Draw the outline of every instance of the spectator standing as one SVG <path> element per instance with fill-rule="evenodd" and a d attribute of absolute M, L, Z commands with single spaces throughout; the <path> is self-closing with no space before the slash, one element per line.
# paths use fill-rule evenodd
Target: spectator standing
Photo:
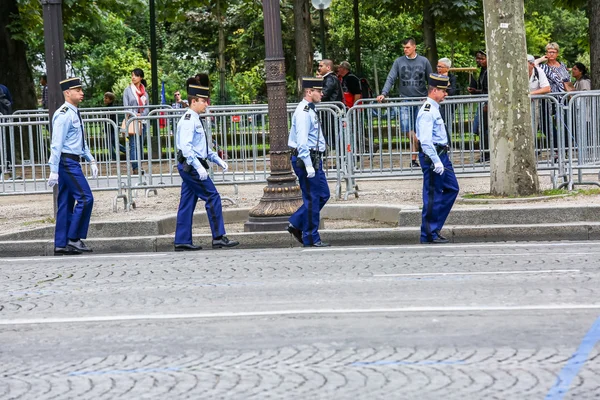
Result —
<path fill-rule="evenodd" d="M 449 73 L 452 63 L 450 59 L 446 58 L 439 59 L 436 67 L 438 76 L 447 76 L 449 80 L 448 85 L 449 85 L 446 91 L 448 96 L 459 95 L 459 90 L 456 75 Z M 440 112 L 446 125 L 446 129 L 448 136 L 448 142 L 450 146 L 451 143 L 454 109 L 455 105 L 449 104 L 451 105 L 440 105 Z"/>
<path fill-rule="evenodd" d="M 115 133 L 110 125 L 108 130 L 107 128 L 107 142 L 109 150 L 113 160 L 117 160 L 118 158 L 116 151 L 116 143 L 119 143 L 119 148 L 121 153 L 126 153 L 126 148 L 118 142 L 118 138 L 116 137 Z M 116 98 L 115 94 L 111 92 L 105 92 L 103 100 L 104 104 L 106 108 L 114 107 L 114 102 Z M 116 112 L 112 112 L 108 114 L 108 118 L 112 120 L 118 128 L 118 116 Z"/>
<path fill-rule="evenodd" d="M 558 60 L 560 47 L 556 42 L 551 42 L 546 45 L 546 54 L 535 60 L 535 64 L 543 70 L 550 84 L 551 89 L 551 93 L 563 93 L 567 90 L 566 87 L 570 81 L 570 75 L 566 65 Z M 542 115 L 542 130 L 546 137 L 552 135 L 553 141 L 553 146 L 555 153 L 554 159 L 558 162 L 558 134 L 556 113 L 558 111 L 554 102 L 545 101 L 545 115 Z M 568 142 L 567 135 L 565 135 L 564 140 L 565 144 Z"/>
<path fill-rule="evenodd" d="M 567 91 L 587 91 L 591 90 L 591 80 L 587 72 L 587 69 L 583 63 L 578 62 L 573 65 L 572 70 L 572 75 L 575 80 L 575 84 L 567 83 L 565 87 Z"/>
<path fill-rule="evenodd" d="M 142 69 L 137 68 L 132 71 L 131 78 L 131 83 L 125 90 L 123 94 L 123 106 L 128 107 L 125 111 L 131 111 L 138 117 L 148 115 L 149 109 L 143 106 L 149 105 L 148 95 L 142 82 L 144 78 L 144 73 Z M 139 123 L 135 122 L 131 124 L 135 129 L 135 133 L 131 126 L 128 130 L 129 138 L 130 157 L 133 175 L 138 173 L 138 165 L 137 161 L 139 152 L 140 158 L 143 153 L 143 136 L 138 137 L 141 133 L 139 127 Z"/>
<path fill-rule="evenodd" d="M 338 76 L 341 80 L 341 84 L 343 96 L 343 101 L 345 105 L 349 108 L 353 106 L 355 102 L 361 98 L 362 92 L 359 78 L 351 72 L 351 64 L 347 61 L 342 61 L 338 67 Z"/>
<path fill-rule="evenodd" d="M 330 59 L 326 59 L 319 62 L 318 69 L 319 74 L 323 79 L 323 91 L 322 102 L 342 102 L 342 88 L 339 80 L 333 71 L 333 63 Z"/>
<path fill-rule="evenodd" d="M 550 85 L 544 71 L 535 65 L 535 59 L 533 55 L 527 55 L 528 66 L 529 80 L 529 91 L 531 95 L 539 95 L 543 94 L 550 93 L 551 90 Z"/>
<path fill-rule="evenodd" d="M 489 159 L 489 132 L 488 109 L 488 105 L 486 101 L 481 108 L 478 106 L 474 121 L 474 134 L 480 136 L 480 144 L 481 156 L 480 161 L 484 163 Z M 488 89 L 487 55 L 485 51 L 480 50 L 476 52 L 475 60 L 480 70 L 477 80 L 471 79 L 470 85 L 467 89 L 470 94 L 479 95 L 488 95 Z"/>
<path fill-rule="evenodd" d="M 174 102 L 172 105 L 172 106 L 174 109 L 178 109 L 187 108 L 188 106 L 187 102 L 184 100 L 182 100 L 180 91 L 176 91 L 175 93 L 174 91 Z"/>
<path fill-rule="evenodd" d="M 333 71 L 333 60 L 325 59 L 319 62 L 318 69 L 318 75 L 323 78 L 322 102 L 342 102 L 343 100 L 341 83 L 337 76 Z M 336 149 L 337 145 L 336 144 L 339 139 L 335 134 L 334 128 L 333 115 L 329 113 L 322 114 L 323 132 L 331 149 Z"/>
<path fill-rule="evenodd" d="M 377 98 L 377 102 L 382 102 L 388 95 L 394 85 L 396 80 L 399 80 L 398 88 L 400 97 L 415 98 L 422 98 L 427 97 L 428 93 L 427 86 L 427 80 L 429 76 L 433 71 L 430 63 L 427 58 L 417 54 L 416 47 L 416 40 L 413 38 L 408 38 L 403 41 L 403 46 L 404 56 L 400 57 L 395 60 L 389 73 L 381 93 Z M 412 107 L 400 107 L 400 116 L 401 128 L 403 132 L 408 132 L 411 143 L 411 167 L 419 168 L 419 164 L 417 160 L 418 141 L 415 134 L 415 122 L 420 108 L 416 106 Z"/>
<path fill-rule="evenodd" d="M 2 136 L 0 139 L 0 143 L 4 144 L 0 148 L 0 152 L 2 152 L 4 147 L 6 150 L 6 154 L 0 154 L 0 161 L 5 157 L 7 167 L 6 172 L 12 172 L 12 160 L 11 149 L 12 145 L 9 141 L 9 135 L 4 133 L 8 133 L 8 127 L 0 127 L 0 133 Z M 11 94 L 8 88 L 4 85 L 0 84 L 0 114 L 5 115 L 12 115 L 13 102 Z M 0 165 L 0 172 L 1 172 L 4 165 Z"/>
<path fill-rule="evenodd" d="M 47 74 L 46 76 L 45 74 L 41 76 L 40 81 L 41 88 L 42 102 L 42 109 L 47 110 L 48 108 L 48 95 L 47 78 Z"/>
<path fill-rule="evenodd" d="M 83 243 L 81 239 L 86 239 L 94 200 L 89 184 L 82 171 L 80 163 L 81 156 L 91 163 L 92 178 L 96 178 L 98 174 L 96 162 L 86 142 L 83 124 L 78 107 L 84 97 L 80 79 L 75 77 L 60 82 L 60 86 L 63 91 L 65 101 L 64 105 L 55 112 L 52 121 L 53 127 L 51 145 L 51 153 L 48 163 L 51 170 L 47 185 L 51 187 L 58 184 L 57 208 L 54 244 L 54 255 L 73 255 L 93 251 Z"/>

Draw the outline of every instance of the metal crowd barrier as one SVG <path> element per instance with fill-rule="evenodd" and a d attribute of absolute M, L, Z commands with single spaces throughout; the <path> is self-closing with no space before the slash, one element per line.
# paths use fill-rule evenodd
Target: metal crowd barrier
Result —
<path fill-rule="evenodd" d="M 126 209 L 134 208 L 137 190 L 144 190 L 147 196 L 163 187 L 177 187 L 181 184 L 176 161 L 177 124 L 185 110 L 153 106 L 146 115 L 138 117 L 126 107 L 81 109 L 88 144 L 99 165 L 100 177 L 89 183 L 93 190 L 115 190 L 114 211 L 121 198 Z M 420 176 L 421 169 L 412 165 L 411 160 L 418 151 L 409 134 L 415 129 L 415 118 L 423 100 L 400 98 L 377 103 L 375 99 L 364 99 L 348 110 L 342 103 L 322 103 L 318 106 L 320 121 L 330 149 L 324 163 L 327 179 L 336 182 L 335 194 L 338 198 L 357 193 L 356 180 L 404 176 Z M 583 181 L 582 170 L 600 168 L 599 108 L 600 92 L 586 92 L 531 97 L 533 135 L 535 139 L 535 153 L 538 169 L 552 171 L 554 186 L 571 188 L 577 184 L 591 184 Z M 212 106 L 202 117 L 215 150 L 230 166 L 225 174 L 218 168 L 210 172 L 216 185 L 237 185 L 245 183 L 264 183 L 270 173 L 269 145 L 270 127 L 266 103 L 236 106 Z M 12 167 L 9 174 L 1 174 L 0 195 L 49 192 L 46 184 L 50 143 L 48 115 L 42 110 L 33 110 L 29 113 L 19 112 L 9 116 L 0 116 L 0 164 L 6 173 L 8 163 Z M 487 130 L 486 96 L 457 96 L 445 98 L 441 108 L 451 140 L 451 157 L 457 174 L 489 174 L 489 165 L 481 138 Z M 288 127 L 297 104 L 287 104 Z M 573 177 L 574 169 L 580 174 L 576 182 Z"/>

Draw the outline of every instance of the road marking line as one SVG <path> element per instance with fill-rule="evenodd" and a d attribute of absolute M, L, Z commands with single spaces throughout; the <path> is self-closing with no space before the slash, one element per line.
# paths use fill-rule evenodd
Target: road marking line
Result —
<path fill-rule="evenodd" d="M 444 313 L 455 312 L 484 312 L 507 311 L 536 311 L 591 310 L 600 310 L 600 304 L 550 304 L 546 305 L 508 306 L 457 306 L 384 308 L 362 309 L 310 309 L 243 312 L 230 312 L 183 314 L 165 314 L 161 315 L 155 314 L 123 315 L 79 317 L 21 319 L 0 319 L 0 325 L 56 324 L 67 323 L 106 322 L 148 320 L 173 320 L 235 318 L 278 316 L 319 315 L 341 315 L 379 313 L 413 313 L 436 312 Z"/>
<path fill-rule="evenodd" d="M 558 375 L 554 384 L 549 391 L 544 400 L 561 400 L 567 393 L 571 385 L 574 378 L 578 375 L 579 371 L 584 365 L 596 344 L 600 339 L 600 316 L 586 334 L 577 350 L 568 361 Z"/>
<path fill-rule="evenodd" d="M 133 257 L 138 258 L 147 257 L 166 256 L 168 253 L 156 253 L 146 254 L 132 253 L 132 254 L 98 255 L 85 255 L 85 259 L 92 259 L 115 258 L 131 258 Z M 59 260 L 72 259 L 76 260 L 81 258 L 81 256 L 54 256 L 50 257 L 46 257 L 30 258 L 22 258 L 18 257 L 12 258 L 0 258 L 0 262 L 28 261 L 42 261 Z"/>
<path fill-rule="evenodd" d="M 562 270 L 527 270 L 505 271 L 485 271 L 463 272 L 451 272 L 443 273 L 445 272 L 433 273 L 417 273 L 395 274 L 376 274 L 372 277 L 404 277 L 427 276 L 440 276 L 463 275 L 497 275 L 520 274 L 532 274 L 555 273 L 578 273 L 581 271 L 577 269 L 564 269 Z"/>
<path fill-rule="evenodd" d="M 525 247 L 529 248 L 536 247 L 561 247 L 580 246 L 584 245 L 589 246 L 600 246 L 600 242 L 587 241 L 585 242 L 561 242 L 539 243 L 493 243 L 471 244 L 454 244 L 432 245 L 406 245 L 384 246 L 371 246 L 349 247 L 339 246 L 341 247 L 315 248 L 302 248 L 301 251 L 306 252 L 318 252 L 360 250 L 381 250 L 404 249 L 427 249 L 425 250 L 435 249 L 436 251 L 448 249 L 476 248 L 503 247 Z"/>

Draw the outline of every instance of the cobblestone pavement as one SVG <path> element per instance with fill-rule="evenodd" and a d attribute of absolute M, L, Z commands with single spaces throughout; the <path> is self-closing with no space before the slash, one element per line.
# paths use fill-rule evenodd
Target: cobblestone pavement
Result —
<path fill-rule="evenodd" d="M 598 296 L 600 242 L 581 243 L 543 243 L 307 249 L 204 251 L 193 253 L 103 255 L 69 258 L 0 259 L 0 399 L 216 399 L 276 398 L 297 399 L 586 399 L 600 396 L 600 302 Z"/>

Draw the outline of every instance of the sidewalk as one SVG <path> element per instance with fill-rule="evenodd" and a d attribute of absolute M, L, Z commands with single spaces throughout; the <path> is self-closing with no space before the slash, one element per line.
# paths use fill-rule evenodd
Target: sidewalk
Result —
<path fill-rule="evenodd" d="M 579 195 L 556 198 L 550 200 L 485 204 L 457 202 L 444 230 L 447 237 L 450 233 L 455 242 L 490 240 L 582 240 L 595 238 L 600 220 L 600 196 Z M 325 228 L 322 232 L 325 239 L 341 245 L 418 243 L 422 179 L 396 179 L 375 181 L 358 181 L 361 196 L 344 201 L 332 198 L 323 213 Z M 139 190 L 135 199 L 136 209 L 125 213 L 120 202 L 118 214 L 112 211 L 112 201 L 117 192 L 94 192 L 95 201 L 88 241 L 97 251 L 164 251 L 172 249 L 174 222 L 179 201 L 179 189 L 159 189 L 157 196 L 144 197 L 144 190 Z M 38 253 L 51 254 L 54 223 L 52 217 L 52 195 L 0 196 L 0 255 L 7 256 L 12 254 L 27 255 L 27 246 Z M 235 237 L 248 247 L 270 247 L 269 243 L 284 242 L 271 247 L 289 247 L 294 244 L 284 232 L 261 233 L 255 234 L 243 233 L 243 223 L 248 210 L 257 204 L 263 192 L 264 184 L 240 185 L 236 189 L 232 186 L 219 186 L 226 215 L 226 229 L 230 237 Z M 461 194 L 489 192 L 489 177 L 459 179 Z M 209 228 L 200 215 L 196 219 L 194 231 L 201 243 L 209 243 Z M 541 189 L 551 189 L 550 177 L 544 176 L 540 178 Z M 197 211 L 201 215 L 204 208 L 200 201 Z M 281 242 L 281 235 L 287 238 Z M 234 204 L 224 198 L 234 200 Z"/>

